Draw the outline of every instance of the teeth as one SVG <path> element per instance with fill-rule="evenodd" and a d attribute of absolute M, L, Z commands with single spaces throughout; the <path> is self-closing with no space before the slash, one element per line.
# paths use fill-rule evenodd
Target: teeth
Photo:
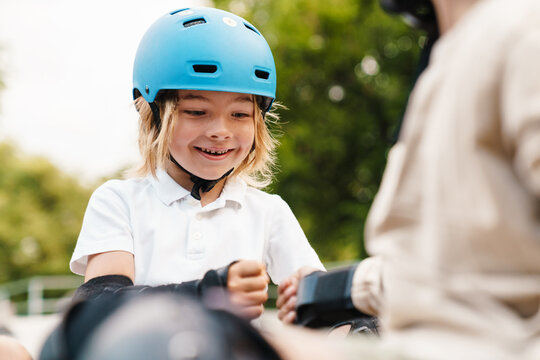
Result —
<path fill-rule="evenodd" d="M 215 155 L 220 155 L 224 154 L 228 152 L 228 150 L 225 150 L 217 151 L 204 148 L 201 148 L 201 149 L 203 152 Z"/>

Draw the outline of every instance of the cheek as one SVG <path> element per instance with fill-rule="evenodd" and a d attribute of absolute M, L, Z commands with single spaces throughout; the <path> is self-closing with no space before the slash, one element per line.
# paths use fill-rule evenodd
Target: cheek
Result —
<path fill-rule="evenodd" d="M 244 147 L 248 147 L 250 150 L 255 138 L 255 127 L 253 123 L 250 124 L 246 124 L 246 125 L 241 133 L 241 138 L 242 144 Z"/>
<path fill-rule="evenodd" d="M 172 134 L 171 142 L 171 146 L 182 146 L 188 144 L 195 135 L 196 131 L 185 122 L 179 121 L 175 125 Z"/>
<path fill-rule="evenodd" d="M 179 154 L 184 152 L 187 146 L 189 141 L 186 137 L 186 133 L 180 129 L 179 130 L 178 128 L 173 131 L 172 136 L 170 140 L 169 146 L 170 150 L 174 152 L 179 155 Z"/>

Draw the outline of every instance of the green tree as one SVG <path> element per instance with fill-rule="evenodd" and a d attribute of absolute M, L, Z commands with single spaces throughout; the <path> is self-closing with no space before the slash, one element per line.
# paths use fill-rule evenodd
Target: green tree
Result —
<path fill-rule="evenodd" d="M 91 192 L 79 184 L 77 180 L 62 173 L 44 158 L 19 155 L 14 146 L 5 143 L 0 145 L 0 217 L 0 283 L 29 276 L 48 274 L 56 274 L 69 273 L 68 262 L 74 247 L 80 228 L 85 208 Z"/>
<path fill-rule="evenodd" d="M 378 187 L 388 151 L 395 137 L 398 122 L 412 82 L 421 42 L 420 34 L 411 32 L 406 25 L 382 12 L 376 0 L 233 0 L 215 0 L 216 7 L 234 12 L 247 18 L 262 32 L 272 48 L 277 66 L 278 80 L 277 99 L 290 109 L 281 113 L 284 122 L 280 130 L 283 134 L 279 151 L 280 169 L 271 191 L 278 193 L 290 204 L 312 244 L 324 261 L 329 261 L 361 258 L 366 255 L 363 243 L 363 229 L 366 216 Z"/>

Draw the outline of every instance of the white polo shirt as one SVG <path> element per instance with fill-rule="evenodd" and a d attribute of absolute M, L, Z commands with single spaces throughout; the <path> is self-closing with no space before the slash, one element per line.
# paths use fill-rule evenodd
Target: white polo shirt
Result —
<path fill-rule="evenodd" d="M 201 278 L 206 271 L 227 265 L 235 260 L 244 259 L 259 260 L 266 264 L 268 273 L 274 283 L 278 283 L 302 266 L 307 265 L 322 269 L 324 268 L 305 236 L 299 224 L 288 205 L 277 195 L 272 195 L 251 187 L 238 177 L 228 179 L 220 196 L 216 201 L 204 207 L 163 170 L 157 170 L 157 180 L 150 175 L 146 177 L 123 180 L 110 180 L 98 188 L 90 199 L 81 230 L 69 267 L 74 273 L 84 275 L 89 254 L 120 250 L 134 254 L 135 268 L 135 284 L 156 285 L 182 282 Z"/>

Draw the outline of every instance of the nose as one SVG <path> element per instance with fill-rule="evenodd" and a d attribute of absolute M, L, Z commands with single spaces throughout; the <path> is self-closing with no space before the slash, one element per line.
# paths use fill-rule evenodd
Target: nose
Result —
<path fill-rule="evenodd" d="M 222 140 L 229 139 L 232 135 L 232 133 L 227 120 L 224 116 L 216 116 L 210 120 L 207 129 L 207 136 L 215 140 Z"/>

